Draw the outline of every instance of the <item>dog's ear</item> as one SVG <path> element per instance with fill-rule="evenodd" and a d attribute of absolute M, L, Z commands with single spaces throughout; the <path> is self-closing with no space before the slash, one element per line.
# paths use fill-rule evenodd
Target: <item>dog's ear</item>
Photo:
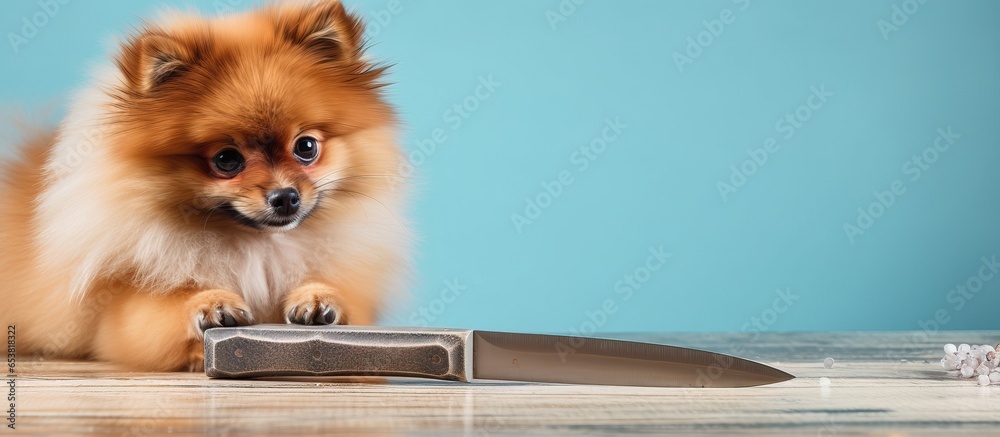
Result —
<path fill-rule="evenodd" d="M 330 61 L 357 61 L 362 54 L 364 26 L 359 18 L 346 10 L 339 0 L 320 0 L 312 2 L 282 7 L 279 11 L 276 24 L 279 31 L 290 42 L 304 47 Z"/>
<path fill-rule="evenodd" d="M 153 31 L 130 38 L 115 61 L 122 72 L 129 88 L 135 92 L 142 94 L 148 93 L 175 79 L 189 69 L 196 57 L 196 50 L 165 34 Z"/>

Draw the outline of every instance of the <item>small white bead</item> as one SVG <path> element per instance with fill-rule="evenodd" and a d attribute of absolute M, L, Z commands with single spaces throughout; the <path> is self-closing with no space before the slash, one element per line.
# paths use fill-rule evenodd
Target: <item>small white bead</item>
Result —
<path fill-rule="evenodd" d="M 945 356 L 944 361 L 945 361 L 944 365 L 947 370 L 957 370 L 960 368 L 962 361 L 956 354 Z"/>
<path fill-rule="evenodd" d="M 958 347 L 958 351 L 961 352 L 968 352 L 971 350 L 971 346 L 968 344 L 960 344 Z"/>
<path fill-rule="evenodd" d="M 981 376 L 986 376 L 990 373 L 991 369 L 988 366 L 980 364 L 976 369 L 976 374 L 980 375 Z"/>
<path fill-rule="evenodd" d="M 833 367 L 835 360 L 831 357 L 827 357 L 823 362 L 825 368 L 830 369 Z"/>
<path fill-rule="evenodd" d="M 981 386 L 985 386 L 990 384 L 990 377 L 989 377 L 985 375 L 980 375 L 978 378 L 978 384 Z"/>
<path fill-rule="evenodd" d="M 1000 382 L 1000 372 L 992 372 L 989 376 L 990 381 L 993 382 Z"/>
<path fill-rule="evenodd" d="M 957 349 L 956 345 L 952 344 L 947 344 L 944 346 L 944 350 L 946 354 L 950 354 L 954 353 L 958 350 Z"/>
<path fill-rule="evenodd" d="M 963 365 L 960 370 L 961 375 L 967 378 L 972 377 L 974 373 L 974 372 L 973 368 L 966 365 Z"/>

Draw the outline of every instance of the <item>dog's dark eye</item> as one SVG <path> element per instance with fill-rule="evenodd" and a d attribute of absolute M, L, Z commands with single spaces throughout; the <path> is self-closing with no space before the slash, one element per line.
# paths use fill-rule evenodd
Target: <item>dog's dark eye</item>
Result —
<path fill-rule="evenodd" d="M 298 139 L 295 144 L 293 151 L 293 154 L 304 164 L 310 164 L 317 158 L 319 150 L 319 142 L 313 137 L 306 136 Z"/>
<path fill-rule="evenodd" d="M 245 165 L 245 159 L 236 149 L 225 149 L 216 154 L 212 160 L 212 165 L 217 172 L 226 177 L 233 177 L 242 171 Z"/>

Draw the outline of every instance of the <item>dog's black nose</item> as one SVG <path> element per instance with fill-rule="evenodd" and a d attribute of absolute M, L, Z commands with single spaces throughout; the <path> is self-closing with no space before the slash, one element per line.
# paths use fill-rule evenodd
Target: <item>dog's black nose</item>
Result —
<path fill-rule="evenodd" d="M 272 207 L 274 212 L 281 216 L 292 216 L 298 211 L 300 204 L 300 193 L 294 188 L 282 188 L 269 193 L 267 197 L 268 204 Z"/>

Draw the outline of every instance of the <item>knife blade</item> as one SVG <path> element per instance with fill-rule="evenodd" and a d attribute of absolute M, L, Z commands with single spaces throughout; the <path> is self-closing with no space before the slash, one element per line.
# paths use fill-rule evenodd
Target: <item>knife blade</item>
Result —
<path fill-rule="evenodd" d="M 479 380 L 498 380 L 555 383 L 663 387 L 744 387 L 774 383 L 792 379 L 792 375 L 760 363 L 728 355 L 674 346 L 596 338 L 454 329 L 363 326 L 315 326 L 265 324 L 241 327 L 213 328 L 205 332 L 205 372 L 212 378 L 242 378 L 284 376 L 404 376 L 468 382 Z"/>

